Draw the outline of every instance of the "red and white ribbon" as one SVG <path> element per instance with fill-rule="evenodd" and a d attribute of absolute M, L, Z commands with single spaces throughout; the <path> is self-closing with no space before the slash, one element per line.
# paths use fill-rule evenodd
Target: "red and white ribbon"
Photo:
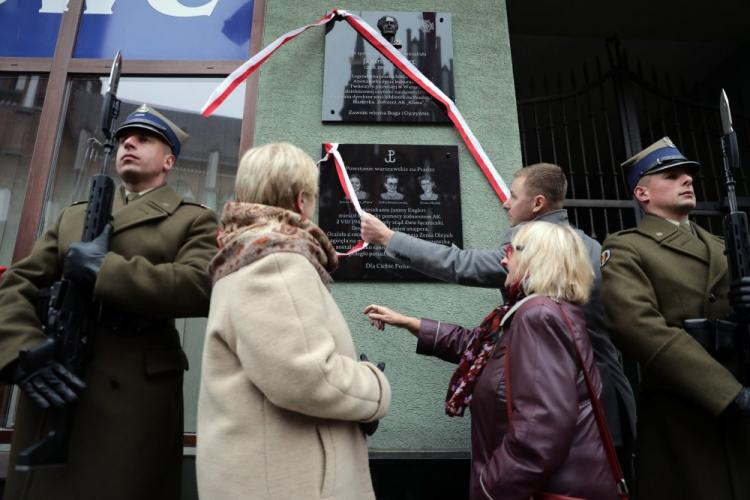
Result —
<path fill-rule="evenodd" d="M 201 112 L 204 117 L 209 117 L 237 87 L 254 72 L 279 48 L 311 28 L 324 25 L 336 17 L 336 10 L 333 10 L 313 23 L 297 29 L 290 31 L 279 37 L 256 54 L 236 69 L 226 78 L 219 85 L 212 93 L 207 102 L 203 107 Z"/>
<path fill-rule="evenodd" d="M 202 109 L 203 116 L 209 117 L 214 111 L 240 83 L 256 70 L 280 47 L 311 28 L 323 25 L 334 19 L 344 19 L 363 37 L 400 70 L 445 107 L 448 116 L 458 131 L 469 150 L 495 192 L 503 203 L 507 200 L 509 193 L 508 188 L 466 122 L 453 101 L 446 95 L 376 30 L 360 17 L 341 9 L 335 9 L 313 23 L 289 32 L 279 37 L 234 71 L 216 88 Z"/>
<path fill-rule="evenodd" d="M 365 214 L 360 204 L 355 191 L 350 181 L 348 173 L 346 170 L 345 164 L 338 150 L 338 143 L 325 143 L 324 147 L 326 152 L 325 156 L 319 162 L 319 164 L 326 161 L 332 156 L 339 179 L 341 185 L 347 198 L 351 202 L 360 218 Z M 367 247 L 368 243 L 363 240 L 361 240 L 349 250 L 345 252 L 336 252 L 337 255 L 346 256 L 351 255 Z"/>

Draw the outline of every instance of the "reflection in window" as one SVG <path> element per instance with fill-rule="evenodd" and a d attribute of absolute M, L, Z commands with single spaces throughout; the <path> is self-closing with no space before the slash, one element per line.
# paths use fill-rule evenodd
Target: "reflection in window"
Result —
<path fill-rule="evenodd" d="M 223 106 L 224 112 L 235 112 L 235 116 L 213 116 L 207 119 L 201 116 L 199 110 L 220 79 L 152 77 L 148 78 L 125 77 L 120 80 L 118 96 L 122 101 L 119 124 L 142 103 L 147 103 L 162 112 L 190 135 L 166 181 L 186 199 L 204 204 L 218 213 L 225 202 L 233 196 L 235 174 L 238 162 L 244 93 L 244 89 L 237 89 L 231 98 L 235 101 Z M 54 224 L 61 211 L 75 201 L 88 199 L 91 176 L 99 172 L 103 161 L 102 134 L 98 128 L 106 78 L 88 77 L 72 79 L 56 161 L 44 213 L 44 225 L 48 227 Z M 185 431 L 194 432 L 200 374 L 200 362 L 206 323 L 204 318 L 177 321 L 176 325 L 181 336 L 183 348 L 188 356 L 190 369 L 185 378 Z M 119 186 L 114 157 L 109 163 L 108 173 Z"/>
<path fill-rule="evenodd" d="M 21 211 L 25 196 L 29 167 L 37 133 L 37 129 L 48 78 L 35 75 L 19 74 L 10 76 L 0 76 L 0 123 L 5 125 L 0 127 L 0 264 L 8 265 L 11 261 L 13 251 L 19 228 Z"/>
<path fill-rule="evenodd" d="M 48 77 L 26 74 L 0 76 L 0 125 L 0 166 L 0 265 L 10 265 L 19 229 L 21 212 L 25 197 L 30 164 L 36 138 Z M 2 427 L 13 426 L 14 413 L 9 410 L 15 407 L 18 392 L 13 389 L 2 410 Z"/>

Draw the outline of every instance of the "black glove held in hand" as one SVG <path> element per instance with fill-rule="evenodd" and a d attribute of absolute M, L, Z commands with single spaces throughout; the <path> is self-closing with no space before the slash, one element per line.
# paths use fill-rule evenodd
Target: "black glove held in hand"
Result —
<path fill-rule="evenodd" d="M 741 313 L 742 315 L 746 315 L 750 314 L 750 277 L 742 277 L 732 282 L 729 293 L 729 301 L 734 311 Z"/>
<path fill-rule="evenodd" d="M 740 392 L 738 396 L 735 398 L 734 403 L 735 409 L 738 410 L 741 415 L 746 416 L 750 416 L 750 388 L 746 387 L 743 387 Z"/>
<path fill-rule="evenodd" d="M 52 361 L 29 373 L 25 373 L 18 362 L 15 371 L 15 381 L 21 389 L 32 401 L 38 407 L 44 409 L 52 407 L 61 408 L 77 400 L 79 394 L 86 386 L 84 382 L 57 361 Z"/>
<path fill-rule="evenodd" d="M 107 224 L 101 234 L 89 242 L 77 242 L 70 246 L 66 253 L 64 267 L 64 275 L 76 283 L 85 287 L 92 288 L 107 252 L 109 249 L 109 243 L 112 230 L 111 224 Z"/>
<path fill-rule="evenodd" d="M 366 436 L 372 436 L 376 431 L 379 425 L 379 420 L 375 420 L 370 422 L 362 422 L 359 424 L 362 430 Z M 380 362 L 376 363 L 377 368 L 384 373 L 385 366 L 385 362 Z M 361 361 L 369 362 L 368 357 L 363 353 L 359 355 Z"/>
<path fill-rule="evenodd" d="M 381 361 L 376 364 L 377 368 L 382 372 L 384 372 L 385 368 L 385 362 Z M 366 354 L 362 353 L 361 355 L 360 353 L 360 361 L 369 362 L 369 359 Z"/>

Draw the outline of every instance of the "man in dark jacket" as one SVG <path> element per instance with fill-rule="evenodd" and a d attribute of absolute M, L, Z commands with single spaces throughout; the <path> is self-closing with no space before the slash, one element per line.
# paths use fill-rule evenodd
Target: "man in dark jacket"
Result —
<path fill-rule="evenodd" d="M 737 500 L 750 498 L 750 391 L 738 381 L 734 352 L 717 352 L 707 340 L 732 333 L 706 329 L 707 336 L 694 338 L 682 323 L 689 318 L 726 319 L 730 312 L 729 279 L 723 241 L 689 220 L 688 216 L 696 206 L 693 179 L 699 168 L 698 163 L 685 158 L 668 138 L 662 138 L 624 163 L 630 188 L 645 214 L 639 226 L 610 235 L 603 244 L 602 263 L 602 295 L 606 324 L 616 344 L 640 364 L 642 377 L 639 395 L 639 412 L 636 460 L 636 493 L 639 500 L 674 498 L 702 500 Z M 735 290 L 739 293 L 732 306 L 748 308 L 742 297 L 748 285 L 740 281 Z"/>
<path fill-rule="evenodd" d="M 206 268 L 215 251 L 216 215 L 201 205 L 184 201 L 165 181 L 188 135 L 164 116 L 145 105 L 133 112 L 116 131 L 118 145 L 116 166 L 122 185 L 114 198 L 112 229 L 90 243 L 80 243 L 86 202 L 75 203 L 63 211 L 56 224 L 36 242 L 30 255 L 8 268 L 0 286 L 0 364 L 6 377 L 21 386 L 5 499 L 180 499 L 183 418 L 182 381 L 187 364 L 173 318 L 207 315 L 210 289 Z M 40 292 L 64 275 L 83 287 L 89 287 L 100 311 L 92 323 L 93 347 L 82 381 L 54 363 L 27 374 L 19 368 L 18 351 L 35 348 L 47 339 L 35 309 Z M 25 473 L 14 470 L 17 454 L 44 436 L 49 407 L 66 406 L 77 399 L 67 465 Z"/>
<path fill-rule="evenodd" d="M 511 195 L 504 205 L 510 219 L 511 229 L 503 236 L 498 250 L 467 250 L 431 243 L 390 229 L 379 219 L 369 214 L 362 218 L 362 237 L 365 241 L 386 246 L 385 256 L 395 262 L 407 265 L 431 277 L 464 285 L 503 288 L 507 273 L 501 264 L 506 247 L 522 223 L 539 220 L 565 225 L 569 224 L 567 213 L 563 206 L 568 181 L 559 166 L 542 163 L 523 168 L 516 172 L 511 185 Z M 630 461 L 630 445 L 634 439 L 635 419 L 635 403 L 632 390 L 623 372 L 619 353 L 610 340 L 602 324 L 602 309 L 599 297 L 600 274 L 599 270 L 600 244 L 582 232 L 578 231 L 587 249 L 595 275 L 591 297 L 586 309 L 588 330 L 603 383 L 602 399 L 609 427 L 626 472 Z"/>

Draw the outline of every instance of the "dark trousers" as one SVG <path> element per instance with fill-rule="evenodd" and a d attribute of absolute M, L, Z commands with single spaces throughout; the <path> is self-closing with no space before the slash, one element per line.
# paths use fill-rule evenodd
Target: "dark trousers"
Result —
<path fill-rule="evenodd" d="M 630 500 L 635 500 L 635 480 L 635 430 L 629 428 L 629 420 L 624 412 L 624 405 L 620 404 L 620 419 L 622 423 L 622 444 L 615 447 L 618 460 L 622 469 L 623 475 L 628 487 L 630 495 Z"/>

